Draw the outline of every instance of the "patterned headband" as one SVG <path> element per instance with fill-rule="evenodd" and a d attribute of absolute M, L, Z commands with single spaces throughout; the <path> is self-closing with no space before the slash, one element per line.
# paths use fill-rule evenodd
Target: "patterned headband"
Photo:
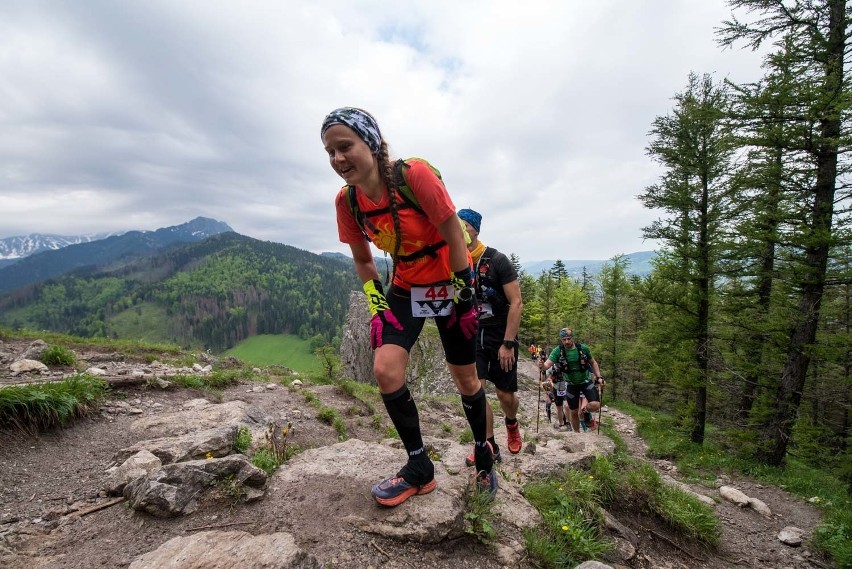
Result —
<path fill-rule="evenodd" d="M 343 107 L 333 111 L 326 116 L 323 122 L 321 132 L 321 137 L 331 125 L 341 124 L 353 130 L 368 146 L 373 154 L 378 154 L 381 145 L 382 137 L 377 122 L 369 113 L 360 109 L 352 107 Z"/>

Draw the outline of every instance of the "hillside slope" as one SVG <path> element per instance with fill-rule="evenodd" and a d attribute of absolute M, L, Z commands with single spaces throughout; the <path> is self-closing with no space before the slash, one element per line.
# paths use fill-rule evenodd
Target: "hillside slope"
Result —
<path fill-rule="evenodd" d="M 349 291 L 359 288 L 354 273 L 343 263 L 285 245 L 260 241 L 233 233 L 223 233 L 198 243 L 177 245 L 146 258 L 117 263 L 111 268 L 94 271 L 82 271 L 18 290 L 0 298 L 0 324 L 13 328 L 41 329 L 87 337 L 96 336 L 164 342 L 204 348 L 219 352 L 252 335 L 290 333 L 306 338 L 319 334 L 328 340 L 337 334 L 346 314 Z"/>

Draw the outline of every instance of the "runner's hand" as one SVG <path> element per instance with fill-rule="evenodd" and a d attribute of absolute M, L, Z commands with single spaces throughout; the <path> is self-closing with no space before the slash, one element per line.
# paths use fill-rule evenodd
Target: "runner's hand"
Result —
<path fill-rule="evenodd" d="M 455 305 L 447 321 L 447 328 L 451 328 L 458 323 L 465 338 L 470 339 L 476 334 L 478 327 L 477 311 L 472 301 L 458 301 Z"/>
<path fill-rule="evenodd" d="M 390 324 L 398 330 L 403 330 L 402 326 L 390 309 L 380 281 L 376 280 L 371 280 L 363 283 L 363 290 L 367 296 L 369 309 L 372 315 L 371 324 L 371 348 L 374 350 L 382 346 L 383 342 L 382 337 L 383 329 L 385 324 Z"/>
<path fill-rule="evenodd" d="M 379 312 L 371 318 L 371 330 L 370 334 L 371 344 L 371 348 L 375 350 L 383 345 L 383 329 L 385 324 L 389 324 L 393 326 L 398 330 L 404 329 L 390 309 L 386 309 Z"/>
<path fill-rule="evenodd" d="M 451 328 L 458 322 L 464 337 L 469 340 L 476 334 L 478 327 L 477 312 L 475 301 L 474 279 L 469 266 L 461 270 L 452 273 L 451 282 L 454 288 L 454 308 L 447 322 L 447 328 Z"/>

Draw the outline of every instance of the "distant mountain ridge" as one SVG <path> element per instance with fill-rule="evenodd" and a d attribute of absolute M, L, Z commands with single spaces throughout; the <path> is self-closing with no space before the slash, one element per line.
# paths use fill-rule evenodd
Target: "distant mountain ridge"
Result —
<path fill-rule="evenodd" d="M 651 262 L 656 256 L 656 251 L 644 251 L 623 255 L 628 261 L 626 274 L 644 277 L 651 273 L 653 267 Z M 575 277 L 581 277 L 584 270 L 590 275 L 597 275 L 606 263 L 612 264 L 612 259 L 605 260 L 562 260 L 569 275 Z M 544 271 L 549 271 L 557 260 L 543 260 L 521 263 L 521 269 L 533 277 L 537 277 Z M 352 258 L 344 254 L 335 252 L 324 252 L 320 255 L 352 263 Z M 375 258 L 377 265 L 381 272 L 385 258 Z"/>
<path fill-rule="evenodd" d="M 653 269 L 652 261 L 658 254 L 654 251 L 644 251 L 623 255 L 628 262 L 626 269 L 627 274 L 643 277 L 649 275 Z M 589 276 L 599 274 L 604 264 L 612 264 L 612 259 L 602 260 L 577 260 L 561 259 L 568 274 L 574 277 L 582 276 L 584 269 Z M 535 277 L 539 276 L 542 272 L 549 271 L 557 260 L 543 260 L 525 263 L 521 263 L 521 268 L 528 274 Z"/>
<path fill-rule="evenodd" d="M 200 241 L 217 234 L 234 231 L 227 223 L 208 218 L 199 217 L 180 225 L 161 228 L 154 231 L 131 231 L 97 240 L 67 245 L 63 247 L 44 251 L 26 256 L 13 264 L 0 268 L 0 293 L 7 292 L 23 286 L 40 282 L 53 277 L 86 267 L 93 268 L 112 263 L 120 259 L 130 259 L 151 254 L 177 243 L 188 243 Z"/>
<path fill-rule="evenodd" d="M 27 235 L 15 236 L 0 239 L 0 268 L 13 264 L 21 259 L 41 252 L 60 249 L 68 246 L 100 240 L 116 235 L 120 235 L 124 232 L 108 232 L 104 233 L 75 235 L 70 236 L 64 235 L 32 233 Z"/>

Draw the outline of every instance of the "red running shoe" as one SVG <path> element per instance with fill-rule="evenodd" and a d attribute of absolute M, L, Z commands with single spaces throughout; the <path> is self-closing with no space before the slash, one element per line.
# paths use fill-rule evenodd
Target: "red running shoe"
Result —
<path fill-rule="evenodd" d="M 511 425 L 506 425 L 507 431 L 507 447 L 512 454 L 518 454 L 522 447 L 522 439 L 519 427 L 519 423 L 517 422 Z"/>
<path fill-rule="evenodd" d="M 490 442 L 486 441 L 489 448 L 492 452 L 493 461 L 497 463 L 502 463 L 502 457 L 500 451 L 494 454 L 492 445 Z M 474 449 L 465 459 L 466 466 L 473 466 L 475 463 Z"/>

